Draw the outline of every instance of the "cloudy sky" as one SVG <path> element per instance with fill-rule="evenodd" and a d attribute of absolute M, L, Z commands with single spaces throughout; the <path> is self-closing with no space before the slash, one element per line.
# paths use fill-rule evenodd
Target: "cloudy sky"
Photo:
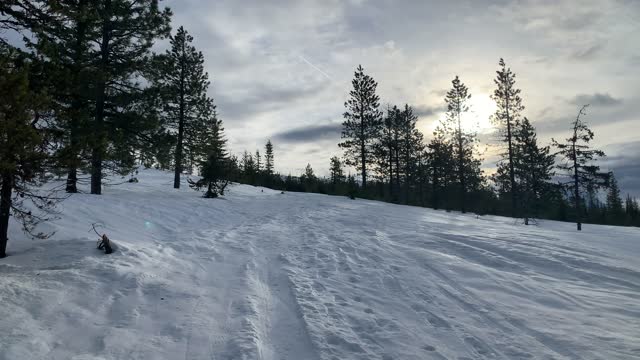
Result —
<path fill-rule="evenodd" d="M 602 147 L 609 155 L 604 168 L 615 170 L 624 191 L 640 195 L 640 0 L 468 0 L 464 1 L 318 0 L 314 1 L 292 0 L 171 0 L 166 2 L 174 11 L 174 28 L 183 25 L 195 38 L 195 45 L 205 53 L 208 70 L 213 81 L 210 91 L 219 108 L 233 152 L 261 150 L 269 137 L 275 144 L 277 169 L 281 172 L 298 174 L 308 162 L 321 174 L 326 173 L 330 156 L 339 154 L 341 115 L 355 67 L 359 64 L 379 82 L 378 91 L 383 104 L 412 104 L 421 116 L 419 125 L 428 139 L 442 113 L 443 95 L 455 75 L 459 75 L 473 94 L 473 118 L 480 126 L 486 144 L 492 145 L 488 117 L 492 110 L 493 79 L 499 58 L 503 57 L 517 75 L 517 84 L 522 89 L 526 115 L 538 129 L 540 139 L 546 143 L 553 137 L 564 138 L 569 135 L 569 125 L 581 105 L 591 103 L 586 120 L 596 132 L 595 145 Z M 485 154 L 487 169 L 493 165 L 495 149 L 488 147 Z"/>

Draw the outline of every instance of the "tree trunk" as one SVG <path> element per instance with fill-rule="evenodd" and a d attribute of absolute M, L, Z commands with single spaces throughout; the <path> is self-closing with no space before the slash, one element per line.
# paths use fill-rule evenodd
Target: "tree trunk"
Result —
<path fill-rule="evenodd" d="M 517 215 L 517 202 L 516 198 L 517 194 L 516 188 L 515 175 L 513 160 L 512 136 L 511 131 L 511 119 L 509 113 L 509 98 L 507 93 L 506 100 L 507 132 L 508 146 L 509 166 L 511 189 L 511 214 L 514 219 Z"/>
<path fill-rule="evenodd" d="M 458 145 L 459 157 L 458 162 L 459 160 L 458 168 L 460 181 L 461 191 L 461 212 L 466 214 L 466 187 L 464 169 L 463 138 L 462 140 L 461 125 L 461 115 L 460 113 L 461 111 L 458 107 Z"/>
<path fill-rule="evenodd" d="M 182 171 L 183 151 L 183 142 L 185 122 L 185 101 L 184 97 L 185 93 L 185 55 L 184 42 L 182 45 L 182 57 L 180 75 L 180 95 L 178 127 L 178 136 L 176 149 L 175 162 L 174 185 L 175 190 L 180 188 L 180 176 Z"/>
<path fill-rule="evenodd" d="M 69 163 L 67 180 L 65 189 L 67 193 L 77 193 L 77 185 L 78 147 L 78 137 L 79 117 L 82 110 L 82 104 L 80 92 L 80 74 L 82 66 L 82 56 L 83 50 L 82 48 L 85 37 L 86 29 L 86 22 L 83 17 L 79 21 L 76 28 L 76 40 L 74 52 L 73 77 L 73 84 L 72 95 L 73 99 L 71 105 L 72 110 L 71 117 L 70 129 L 69 133 L 70 137 L 71 158 Z M 78 4 L 80 13 L 84 14 L 87 0 L 80 0 Z"/>
<path fill-rule="evenodd" d="M 92 151 L 91 168 L 91 194 L 101 194 L 102 166 L 105 145 L 104 122 L 104 108 L 106 99 L 106 88 L 109 47 L 111 27 L 110 21 L 111 15 L 111 0 L 105 0 L 104 5 L 104 12 L 102 19 L 104 22 L 102 29 L 101 53 L 100 72 L 97 88 L 96 107 L 96 111 L 94 128 L 97 138 L 93 145 Z"/>
<path fill-rule="evenodd" d="M 576 218 L 577 230 L 581 232 L 582 226 L 581 220 L 580 205 L 579 179 L 578 163 L 577 158 L 576 144 L 577 138 L 577 124 L 574 128 L 574 133 L 572 149 L 573 153 L 574 167 L 574 194 L 575 204 Z"/>
<path fill-rule="evenodd" d="M 13 176 L 9 173 L 2 173 L 2 187 L 0 191 L 0 258 L 6 257 L 6 248 L 8 240 L 8 225 L 9 221 L 12 198 Z"/>
<path fill-rule="evenodd" d="M 66 189 L 65 189 L 67 193 L 77 193 L 77 169 L 73 163 L 69 167 L 66 184 Z"/>

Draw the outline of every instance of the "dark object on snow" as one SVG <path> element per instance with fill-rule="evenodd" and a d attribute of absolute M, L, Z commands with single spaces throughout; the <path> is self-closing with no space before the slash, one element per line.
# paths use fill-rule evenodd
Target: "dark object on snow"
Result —
<path fill-rule="evenodd" d="M 285 194 L 285 192 L 283 191 L 281 191 L 281 194 Z"/>
<path fill-rule="evenodd" d="M 140 181 L 136 178 L 138 177 L 132 177 L 127 181 L 130 183 L 137 183 Z"/>
<path fill-rule="evenodd" d="M 98 239 L 98 244 L 97 248 L 105 251 L 105 254 L 110 254 L 114 251 L 113 250 L 111 246 L 109 238 L 104 233 L 99 241 Z"/>

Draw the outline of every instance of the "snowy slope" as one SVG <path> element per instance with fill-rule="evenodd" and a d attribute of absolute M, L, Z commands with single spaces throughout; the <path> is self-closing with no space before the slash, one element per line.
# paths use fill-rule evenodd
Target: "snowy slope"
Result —
<path fill-rule="evenodd" d="M 173 190 L 171 174 L 148 170 L 139 175 L 140 183 L 107 188 L 104 196 L 74 195 L 63 204 L 62 218 L 51 225 L 58 233 L 47 241 L 28 241 L 13 225 L 8 258 L 0 260 L 0 359 L 316 359 L 321 360 L 366 359 L 640 359 L 640 230 L 587 225 L 582 233 L 575 232 L 572 224 L 545 222 L 536 228 L 516 225 L 512 219 L 467 215 L 314 194 L 283 193 L 249 186 L 233 186 L 226 198 L 210 200 L 189 189 Z M 102 222 L 119 249 L 112 256 L 95 250 L 95 234 L 89 231 L 92 222 Z"/>

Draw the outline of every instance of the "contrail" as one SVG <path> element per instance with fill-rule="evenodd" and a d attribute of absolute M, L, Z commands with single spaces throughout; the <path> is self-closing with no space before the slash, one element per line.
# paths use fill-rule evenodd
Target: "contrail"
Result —
<path fill-rule="evenodd" d="M 328 79 L 332 81 L 334 80 L 326 73 L 313 64 L 301 55 L 298 55 L 298 57 L 312 67 L 323 75 Z"/>

